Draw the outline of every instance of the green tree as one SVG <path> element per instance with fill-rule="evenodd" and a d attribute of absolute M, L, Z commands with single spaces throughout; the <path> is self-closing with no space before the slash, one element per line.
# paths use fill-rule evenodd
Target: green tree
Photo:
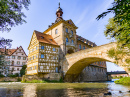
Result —
<path fill-rule="evenodd" d="M 114 38 L 117 42 L 119 47 L 123 47 L 121 48 L 127 47 L 130 51 L 130 18 L 129 20 L 130 15 L 130 11 L 129 8 L 130 10 L 129 4 L 130 6 L 130 0 L 113 0 L 115 1 L 111 4 L 113 5 L 112 8 L 107 9 L 107 11 L 102 13 L 102 14 L 99 15 L 96 19 L 98 20 L 105 17 L 108 13 L 114 13 L 114 15 L 113 19 L 110 20 L 108 26 L 106 26 L 107 28 L 105 32 L 105 35 L 111 37 L 109 38 Z"/>
<path fill-rule="evenodd" d="M 27 66 L 25 65 L 24 64 L 21 70 L 20 69 L 20 74 L 21 76 L 25 75 L 26 70 Z"/>
<path fill-rule="evenodd" d="M 0 0 L 0 31 L 8 31 L 12 29 L 10 27 L 21 24 L 25 22 L 27 22 L 22 18 L 25 18 L 26 17 L 22 11 L 23 8 L 28 9 L 29 3 L 30 5 L 30 0 Z"/>

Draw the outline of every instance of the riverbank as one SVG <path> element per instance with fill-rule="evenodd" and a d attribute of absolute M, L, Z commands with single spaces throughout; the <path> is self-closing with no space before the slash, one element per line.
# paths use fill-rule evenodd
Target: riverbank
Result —
<path fill-rule="evenodd" d="M 113 82 L 117 83 L 115 84 L 125 84 L 130 85 L 130 77 L 126 77 L 122 78 Z"/>
<path fill-rule="evenodd" d="M 29 81 L 23 80 L 25 81 L 21 81 L 21 83 L 63 83 L 63 80 L 55 81 L 57 80 L 50 80 L 52 81 L 48 80 L 33 80 Z"/>
<path fill-rule="evenodd" d="M 20 82 L 22 78 L 23 77 L 0 77 L 0 82 Z"/>

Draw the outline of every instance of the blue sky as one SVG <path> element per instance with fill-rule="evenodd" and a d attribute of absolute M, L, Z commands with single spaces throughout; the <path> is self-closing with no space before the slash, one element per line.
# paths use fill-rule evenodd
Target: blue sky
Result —
<path fill-rule="evenodd" d="M 77 34 L 91 41 L 96 43 L 98 46 L 101 45 L 111 42 L 111 41 L 107 39 L 104 35 L 105 26 L 108 22 L 108 19 L 114 16 L 115 15 L 111 14 L 108 15 L 104 18 L 98 21 L 96 19 L 97 16 L 103 12 L 107 10 L 106 9 L 111 7 L 112 6 L 111 3 L 115 0 L 60 0 L 61 4 L 61 8 L 63 9 L 63 19 L 67 20 L 70 19 L 73 21 L 78 28 L 77 30 Z M 10 32 L 0 32 L 0 37 L 9 38 L 9 39 L 13 39 L 12 46 L 12 48 L 16 48 L 17 47 L 22 46 L 27 54 L 29 54 L 28 53 L 27 49 L 32 35 L 34 30 L 36 30 L 42 32 L 46 30 L 51 23 L 55 21 L 56 17 L 56 15 L 55 14 L 58 7 L 58 4 L 59 0 L 31 0 L 31 5 L 29 6 L 29 10 L 27 10 L 23 9 L 23 11 L 27 17 L 27 18 L 24 19 L 28 22 L 21 25 L 13 27 L 12 28 Z M 108 67 L 108 71 L 122 70 L 124 70 L 119 67 L 111 63 L 107 63 Z"/>

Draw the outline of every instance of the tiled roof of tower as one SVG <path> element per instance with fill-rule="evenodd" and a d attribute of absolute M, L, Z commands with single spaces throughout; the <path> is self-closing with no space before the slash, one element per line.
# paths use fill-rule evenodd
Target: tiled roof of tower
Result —
<path fill-rule="evenodd" d="M 96 44 L 82 37 L 78 35 L 76 35 L 77 39 L 78 40 L 85 43 L 94 47 L 97 46 Z"/>
<path fill-rule="evenodd" d="M 35 30 L 34 33 L 35 31 L 36 36 L 38 41 L 41 42 L 45 43 L 59 46 L 55 41 L 51 35 L 46 34 L 39 32 Z"/>

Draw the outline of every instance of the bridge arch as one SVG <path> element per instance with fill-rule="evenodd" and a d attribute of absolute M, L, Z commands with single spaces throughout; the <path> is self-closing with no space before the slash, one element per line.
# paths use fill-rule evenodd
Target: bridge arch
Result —
<path fill-rule="evenodd" d="M 76 52 L 72 54 L 68 55 L 66 55 L 64 60 L 63 61 L 63 70 L 65 78 L 65 82 L 66 81 L 69 79 L 70 80 L 74 80 L 77 76 L 78 78 L 78 76 L 84 68 L 90 64 L 95 63 L 93 62 L 104 61 L 115 62 L 115 60 L 111 58 L 109 58 L 107 54 L 108 50 L 110 50 L 112 48 L 116 48 L 116 43 L 109 43 L 111 44 L 106 44 L 104 45 L 91 48 Z M 124 62 L 121 60 L 120 60 L 117 65 L 121 67 L 127 72 L 130 74 L 130 72 L 128 68 L 129 65 Z M 125 67 L 124 65 L 125 63 Z"/>

